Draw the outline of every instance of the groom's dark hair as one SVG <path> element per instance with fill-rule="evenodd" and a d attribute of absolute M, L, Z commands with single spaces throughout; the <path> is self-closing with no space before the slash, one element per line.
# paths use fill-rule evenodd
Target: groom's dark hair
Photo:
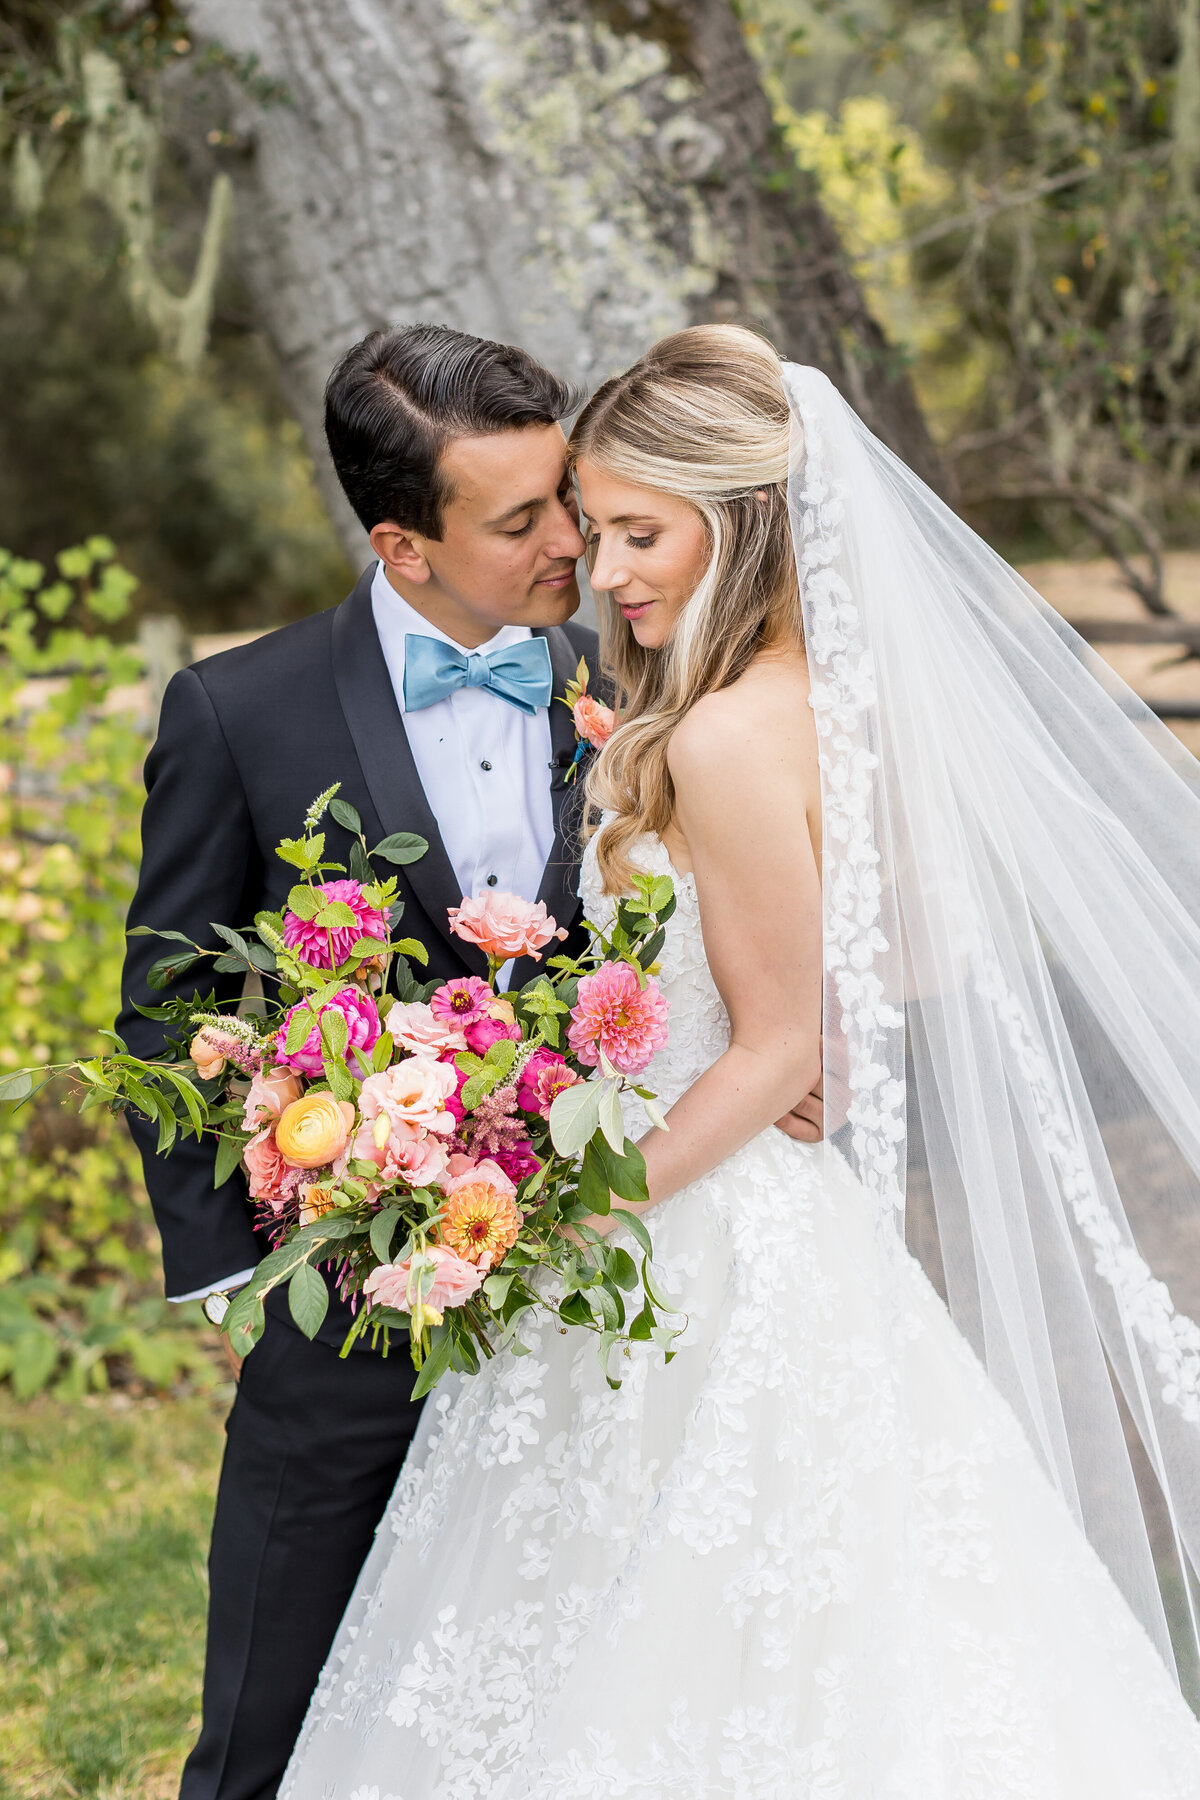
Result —
<path fill-rule="evenodd" d="M 570 387 L 519 347 L 482 339 L 445 326 L 421 324 L 375 330 L 349 350 L 332 372 L 325 390 L 325 432 L 334 467 L 347 498 L 367 532 L 385 520 L 435 540 L 441 536 L 443 511 L 452 493 L 439 465 L 444 450 L 454 438 L 555 422 L 573 410 L 579 400 Z"/>

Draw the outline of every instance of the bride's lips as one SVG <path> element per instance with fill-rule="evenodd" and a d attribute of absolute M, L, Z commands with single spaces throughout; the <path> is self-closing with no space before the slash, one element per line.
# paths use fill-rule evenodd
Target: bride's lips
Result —
<path fill-rule="evenodd" d="M 632 620 L 642 617 L 647 613 L 654 602 L 650 601 L 643 603 L 628 605 L 618 602 L 619 609 L 626 620 Z"/>

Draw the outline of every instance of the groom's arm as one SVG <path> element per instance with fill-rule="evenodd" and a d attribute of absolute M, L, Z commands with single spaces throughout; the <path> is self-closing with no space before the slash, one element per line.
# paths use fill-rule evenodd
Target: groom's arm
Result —
<path fill-rule="evenodd" d="M 206 948 L 219 946 L 210 922 L 241 924 L 257 908 L 262 882 L 258 851 L 244 789 L 207 690 L 195 669 L 184 669 L 171 680 L 163 699 L 158 736 L 146 761 L 141 873 L 126 925 L 179 930 Z M 241 1170 L 214 1191 L 215 1142 L 180 1136 L 167 1156 L 156 1154 L 157 1127 L 131 1111 L 125 1114 L 142 1159 L 145 1179 L 162 1242 L 167 1297 L 180 1298 L 225 1284 L 254 1266 L 261 1256 Z M 235 1000 L 242 990 L 242 976 L 213 975 L 211 960 L 195 965 L 163 991 L 148 988 L 146 972 L 173 947 L 156 936 L 128 937 L 118 1030 L 134 1055 L 149 1059 L 163 1054 L 165 1026 L 138 1014 L 133 1002 L 153 1006 L 172 996 L 214 990 L 219 1002 Z"/>

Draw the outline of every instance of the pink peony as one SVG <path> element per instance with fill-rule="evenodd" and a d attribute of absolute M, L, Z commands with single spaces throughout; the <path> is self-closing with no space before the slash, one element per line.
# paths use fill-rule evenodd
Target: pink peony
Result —
<path fill-rule="evenodd" d="M 457 1089 L 457 1072 L 451 1065 L 424 1057 L 411 1057 L 369 1077 L 363 1082 L 359 1099 L 359 1110 L 364 1120 L 373 1120 L 385 1112 L 393 1126 L 412 1125 L 441 1134 L 452 1135 L 455 1122 L 453 1115 L 447 1110 L 446 1101 Z"/>
<path fill-rule="evenodd" d="M 249 1176 L 249 1193 L 251 1198 L 275 1202 L 284 1201 L 294 1195 L 307 1174 L 304 1169 L 290 1165 L 285 1161 L 277 1146 L 273 1128 L 267 1127 L 262 1130 L 244 1146 L 242 1160 Z"/>
<path fill-rule="evenodd" d="M 487 1271 L 477 1267 L 444 1246 L 431 1245 L 417 1259 L 417 1270 L 412 1269 L 414 1259 L 409 1258 L 398 1264 L 382 1265 L 372 1272 L 362 1288 L 382 1305 L 409 1312 L 418 1298 L 418 1278 L 422 1269 L 432 1266 L 434 1273 L 432 1286 L 423 1298 L 425 1308 L 437 1312 L 462 1305 L 479 1290 Z"/>
<path fill-rule="evenodd" d="M 568 1038 L 569 1046 L 586 1066 L 598 1067 L 601 1049 L 613 1068 L 624 1075 L 638 1075 L 646 1068 L 655 1052 L 666 1044 L 668 1004 L 653 979 L 647 979 L 643 989 L 632 965 L 622 962 L 608 962 L 579 982 L 577 1003 L 572 1010 Z"/>
<path fill-rule="evenodd" d="M 439 1186 L 448 1197 L 464 1186 L 484 1183 L 511 1197 L 515 1196 L 516 1186 L 498 1163 L 490 1158 L 478 1161 L 469 1156 L 456 1154 L 450 1157 L 447 1170 Z"/>
<path fill-rule="evenodd" d="M 533 1152 L 531 1143 L 527 1140 L 523 1140 L 510 1148 L 498 1150 L 495 1154 L 494 1161 L 515 1185 L 542 1167 L 541 1161 Z"/>
<path fill-rule="evenodd" d="M 288 947 L 295 949 L 302 960 L 314 967 L 329 968 L 338 966 L 348 958 L 360 937 L 369 937 L 386 943 L 388 936 L 387 921 L 383 913 L 366 902 L 360 884 L 353 879 L 343 879 L 319 885 L 316 891 L 325 901 L 346 904 L 356 916 L 353 926 L 323 927 L 312 921 L 303 920 L 289 910 L 284 915 L 283 936 Z"/>
<path fill-rule="evenodd" d="M 302 1095 L 303 1084 L 299 1076 L 289 1070 L 272 1069 L 253 1078 L 244 1102 L 243 1127 L 256 1132 L 263 1127 L 273 1125 L 285 1108 Z"/>
<path fill-rule="evenodd" d="M 346 1056 L 353 1068 L 352 1049 L 358 1048 L 368 1055 L 382 1034 L 376 1002 L 367 993 L 348 985 L 318 1009 L 321 1015 L 331 1010 L 340 1012 L 345 1019 L 349 1032 Z M 315 1024 L 300 1049 L 289 1056 L 284 1050 L 289 1023 L 304 1003 L 299 1003 L 289 1010 L 276 1038 L 276 1066 L 290 1067 L 312 1076 L 320 1076 L 323 1071 L 323 1056 L 320 1032 Z"/>
<path fill-rule="evenodd" d="M 397 1002 L 386 1017 L 385 1027 L 399 1047 L 414 1055 L 438 1056 L 446 1052 L 457 1052 L 467 1049 L 467 1040 L 460 1025 L 453 1020 L 447 1021 L 434 1013 L 431 1006 L 420 1002 L 402 1003 Z"/>
<path fill-rule="evenodd" d="M 579 1082 L 582 1078 L 566 1062 L 560 1054 L 548 1049 L 539 1049 L 531 1055 L 520 1073 L 517 1099 L 522 1110 L 548 1116 L 551 1104 L 558 1093 Z"/>
<path fill-rule="evenodd" d="M 476 1020 L 487 1016 L 489 1008 L 497 997 L 490 985 L 475 976 L 454 978 L 433 992 L 429 1002 L 432 1013 L 442 1022 L 463 1028 Z"/>
<path fill-rule="evenodd" d="M 602 749 L 612 734 L 616 722 L 613 710 L 584 692 L 574 703 L 572 712 L 576 730 L 579 736 L 596 749 Z"/>
<path fill-rule="evenodd" d="M 548 914 L 544 902 L 528 902 L 513 894 L 488 890 L 473 899 L 464 898 L 459 907 L 448 909 L 451 930 L 466 941 L 475 944 L 495 961 L 504 961 L 528 954 L 540 961 L 539 952 L 554 938 L 565 939 L 567 935 Z"/>

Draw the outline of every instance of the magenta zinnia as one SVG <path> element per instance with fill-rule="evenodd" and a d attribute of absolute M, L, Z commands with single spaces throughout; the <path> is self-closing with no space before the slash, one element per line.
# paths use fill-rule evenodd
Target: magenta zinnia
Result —
<path fill-rule="evenodd" d="M 652 978 L 641 985 L 636 971 L 627 962 L 604 963 L 596 972 L 581 979 L 568 1033 L 569 1046 L 585 1065 L 598 1066 L 601 1049 L 613 1068 L 625 1075 L 638 1075 L 646 1068 L 655 1052 L 666 1043 L 668 1004 Z"/>
<path fill-rule="evenodd" d="M 316 890 L 325 902 L 342 902 L 354 913 L 356 922 L 353 926 L 326 927 L 301 919 L 289 910 L 284 915 L 283 934 L 286 945 L 294 949 L 303 961 L 317 968 L 337 967 L 345 962 L 360 936 L 387 942 L 387 923 L 382 912 L 368 904 L 357 880 L 345 879 L 323 884 Z"/>

